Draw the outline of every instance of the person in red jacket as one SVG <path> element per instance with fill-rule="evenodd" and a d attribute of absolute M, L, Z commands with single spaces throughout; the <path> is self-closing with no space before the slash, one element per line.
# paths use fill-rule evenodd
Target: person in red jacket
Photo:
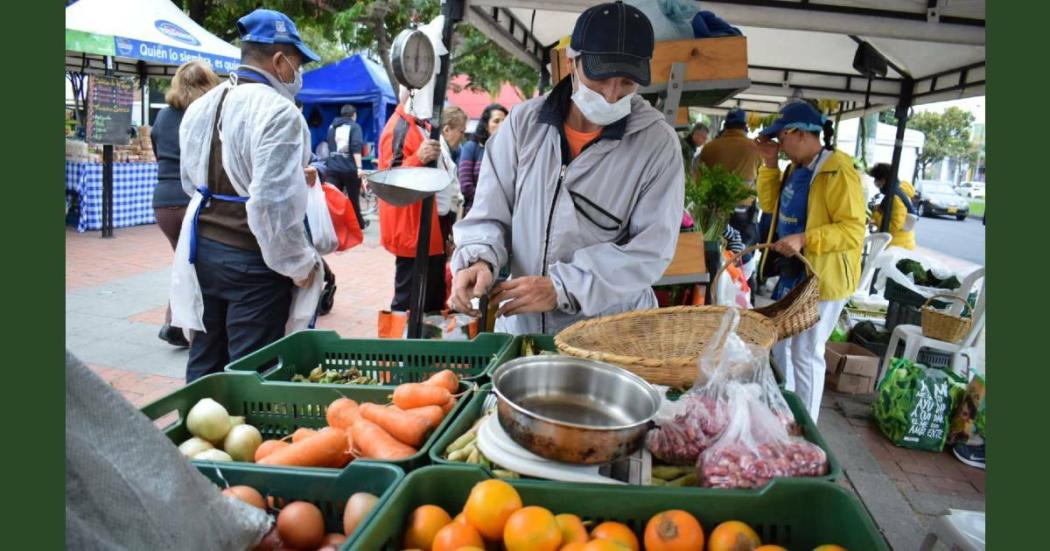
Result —
<path fill-rule="evenodd" d="M 401 208 L 378 199 L 381 243 L 385 249 L 396 256 L 395 291 L 390 310 L 398 313 L 410 310 L 412 287 L 412 273 L 416 255 L 417 239 L 421 217 L 422 201 Z M 403 97 L 394 114 L 384 127 L 379 144 L 378 169 L 426 166 L 440 155 L 440 141 L 430 139 L 430 124 L 413 116 L 407 106 L 409 102 Z M 445 257 L 438 215 L 435 203 L 431 226 L 427 283 L 424 311 L 435 312 L 444 309 L 445 291 Z"/>

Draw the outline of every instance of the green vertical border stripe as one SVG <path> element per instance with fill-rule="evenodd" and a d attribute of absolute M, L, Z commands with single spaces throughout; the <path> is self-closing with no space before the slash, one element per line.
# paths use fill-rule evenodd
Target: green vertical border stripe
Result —
<path fill-rule="evenodd" d="M 87 54 L 107 55 L 111 56 L 115 55 L 115 44 L 113 36 L 103 35 L 69 29 L 65 29 L 65 49 L 71 51 L 89 53 Z"/>

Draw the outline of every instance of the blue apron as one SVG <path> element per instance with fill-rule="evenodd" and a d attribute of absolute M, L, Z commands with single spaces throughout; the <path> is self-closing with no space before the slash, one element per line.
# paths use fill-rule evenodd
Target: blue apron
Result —
<path fill-rule="evenodd" d="M 805 232 L 807 217 L 809 191 L 814 171 L 807 167 L 794 167 L 787 179 L 782 186 L 777 220 L 774 221 L 778 238 Z M 772 296 L 775 301 L 783 297 L 802 281 L 805 275 L 804 271 L 790 275 L 781 274 Z"/>

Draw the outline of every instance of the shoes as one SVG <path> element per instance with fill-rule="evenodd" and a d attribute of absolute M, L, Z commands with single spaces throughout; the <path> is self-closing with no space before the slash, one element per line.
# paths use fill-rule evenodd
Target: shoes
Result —
<path fill-rule="evenodd" d="M 970 466 L 984 470 L 986 468 L 985 463 L 985 445 L 975 446 L 970 446 L 963 444 L 957 444 L 952 449 L 953 453 L 958 460 Z"/>
<path fill-rule="evenodd" d="M 170 324 L 165 323 L 160 330 L 158 337 L 162 340 L 176 347 L 189 347 L 190 343 L 186 339 L 181 328 L 171 326 Z"/>

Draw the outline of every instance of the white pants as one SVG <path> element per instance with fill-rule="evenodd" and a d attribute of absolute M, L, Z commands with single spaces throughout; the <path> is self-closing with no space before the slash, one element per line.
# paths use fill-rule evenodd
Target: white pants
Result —
<path fill-rule="evenodd" d="M 807 408 L 815 424 L 819 414 L 824 385 L 826 369 L 824 355 L 826 342 L 833 332 L 842 310 L 847 300 L 819 301 L 819 320 L 817 324 L 800 334 L 777 342 L 772 349 L 773 357 L 777 364 L 784 372 L 786 380 L 786 389 L 797 393 Z"/>

